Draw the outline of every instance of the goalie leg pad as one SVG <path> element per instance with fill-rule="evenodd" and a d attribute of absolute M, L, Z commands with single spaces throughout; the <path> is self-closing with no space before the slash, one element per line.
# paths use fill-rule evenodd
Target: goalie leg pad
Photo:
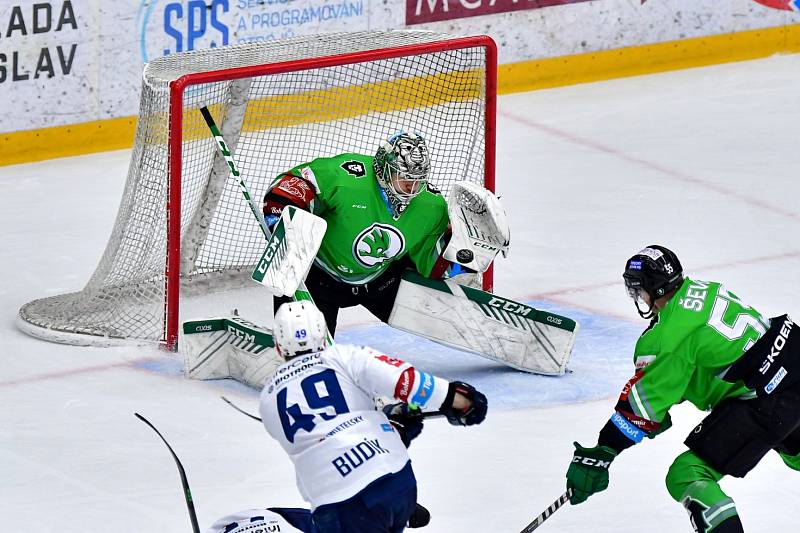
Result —
<path fill-rule="evenodd" d="M 579 326 L 574 320 L 548 312 L 537 310 L 529 306 L 479 290 L 459 285 L 451 281 L 443 282 L 425 278 L 407 270 L 403 275 L 388 324 L 396 328 L 416 334 L 445 345 L 477 354 L 520 370 L 547 375 L 564 375 Z"/>
<path fill-rule="evenodd" d="M 284 360 L 277 354 L 270 330 L 258 326 L 237 316 L 185 321 L 179 343 L 180 350 L 184 357 L 184 373 L 188 378 L 203 380 L 232 378 L 242 383 L 258 389 L 262 388 L 265 380 Z"/>

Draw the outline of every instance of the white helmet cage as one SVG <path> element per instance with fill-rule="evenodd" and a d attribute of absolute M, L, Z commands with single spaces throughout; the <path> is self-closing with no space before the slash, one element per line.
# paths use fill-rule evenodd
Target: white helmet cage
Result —
<path fill-rule="evenodd" d="M 378 182 L 386 194 L 393 209 L 401 213 L 414 197 L 425 189 L 430 168 L 430 158 L 426 142 L 422 135 L 415 133 L 408 133 L 401 130 L 391 136 L 380 145 L 374 159 L 374 168 Z M 407 192 L 399 190 L 396 185 L 396 180 L 415 181 L 415 185 L 411 191 Z"/>
<path fill-rule="evenodd" d="M 295 301 L 286 303 L 280 306 L 274 317 L 273 336 L 278 352 L 283 358 L 287 360 L 300 355 L 322 351 L 327 347 L 327 328 L 324 316 L 311 301 Z"/>

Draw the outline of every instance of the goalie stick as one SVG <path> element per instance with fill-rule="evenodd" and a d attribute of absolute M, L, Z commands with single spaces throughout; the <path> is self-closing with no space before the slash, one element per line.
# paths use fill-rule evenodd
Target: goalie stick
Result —
<path fill-rule="evenodd" d="M 272 235 L 265 221 L 262 213 L 258 210 L 253 201 L 246 183 L 228 147 L 207 106 L 202 106 L 200 111 L 214 139 L 221 154 L 226 161 L 230 169 L 230 176 L 237 181 L 240 190 L 265 237 L 269 241 Z M 294 293 L 293 299 L 298 301 L 302 300 L 311 301 L 313 304 L 313 299 L 307 289 L 302 279 L 299 286 Z M 328 333 L 328 341 L 332 343 L 332 336 Z"/>
<path fill-rule="evenodd" d="M 193 500 L 184 468 L 176 454 L 170 445 L 160 432 L 155 427 L 155 426 L 144 417 L 138 413 L 134 413 L 136 417 L 150 427 L 161 439 L 167 447 L 171 454 L 179 470 L 182 485 L 192 527 L 193 533 L 200 533 L 196 512 L 194 507 Z"/>
<path fill-rule="evenodd" d="M 200 110 L 210 131 L 217 144 L 219 151 L 226 161 L 230 169 L 230 176 L 237 180 L 240 191 L 247 202 L 253 215 L 259 223 L 259 225 L 267 241 L 272 236 L 262 215 L 255 205 L 250 194 L 246 183 L 239 170 L 237 165 L 234 160 L 230 151 L 207 106 L 202 106 Z"/>
<path fill-rule="evenodd" d="M 563 504 L 567 502 L 572 495 L 572 489 L 570 488 L 555 501 L 542 513 L 520 532 L 523 533 L 529 533 L 535 530 L 560 508 Z"/>

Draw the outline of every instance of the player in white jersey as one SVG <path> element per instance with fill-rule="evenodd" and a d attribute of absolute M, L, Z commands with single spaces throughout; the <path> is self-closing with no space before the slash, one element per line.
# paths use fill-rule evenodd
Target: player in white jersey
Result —
<path fill-rule="evenodd" d="M 486 397 L 467 383 L 447 381 L 416 369 L 410 364 L 368 348 L 341 344 L 327 346 L 325 319 L 311 301 L 284 303 L 276 314 L 273 334 L 277 350 L 287 361 L 267 379 L 261 395 L 260 412 L 265 428 L 281 445 L 294 462 L 298 487 L 304 499 L 310 503 L 314 526 L 321 532 L 381 533 L 402 531 L 416 508 L 416 482 L 403 439 L 384 412 L 375 409 L 374 397 L 389 396 L 407 404 L 406 413 L 440 411 L 452 425 L 473 425 L 483 422 L 487 409 Z"/>
<path fill-rule="evenodd" d="M 228 515 L 216 521 L 205 533 L 265 533 L 269 532 L 292 533 L 309 533 L 314 531 L 311 521 L 311 515 L 307 509 L 285 508 L 271 508 L 267 509 L 249 509 Z"/>

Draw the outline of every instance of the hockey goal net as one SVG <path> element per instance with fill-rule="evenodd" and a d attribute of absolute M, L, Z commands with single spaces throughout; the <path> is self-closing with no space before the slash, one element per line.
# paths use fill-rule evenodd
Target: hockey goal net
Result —
<path fill-rule="evenodd" d="M 97 269 L 82 291 L 35 300 L 20 308 L 18 324 L 27 333 L 51 341 L 75 344 L 108 345 L 132 340 L 161 342 L 174 350 L 178 338 L 179 306 L 194 293 L 208 294 L 251 282 L 249 276 L 264 249 L 264 238 L 205 125 L 199 107 L 208 106 L 218 123 L 257 205 L 273 176 L 302 162 L 347 151 L 373 155 L 380 141 L 401 128 L 423 133 L 428 140 L 432 163 L 431 183 L 447 195 L 453 183 L 466 179 L 494 189 L 494 144 L 496 49 L 492 40 L 484 36 L 458 38 L 419 30 L 319 35 L 175 54 L 153 60 L 145 68 L 135 143 L 121 205 L 109 241 Z M 484 278 L 484 286 L 491 285 L 491 272 Z"/>

